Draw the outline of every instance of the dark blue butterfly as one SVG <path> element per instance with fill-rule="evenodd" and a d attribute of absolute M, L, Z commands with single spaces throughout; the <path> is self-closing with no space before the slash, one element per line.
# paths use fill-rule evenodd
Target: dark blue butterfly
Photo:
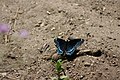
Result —
<path fill-rule="evenodd" d="M 70 56 L 73 55 L 73 54 L 78 47 L 84 42 L 84 39 L 73 39 L 65 41 L 65 40 L 59 38 L 55 38 L 57 39 L 54 39 L 54 41 L 56 45 L 57 49 L 57 53 L 61 55 L 66 55 Z"/>

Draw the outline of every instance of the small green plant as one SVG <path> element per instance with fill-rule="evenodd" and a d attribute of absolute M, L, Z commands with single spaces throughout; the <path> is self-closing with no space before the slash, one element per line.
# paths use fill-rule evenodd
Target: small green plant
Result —
<path fill-rule="evenodd" d="M 63 72 L 64 72 L 64 70 L 62 66 L 63 61 L 61 60 L 63 59 L 59 59 L 59 61 L 58 59 L 56 63 L 55 61 L 55 67 L 58 77 L 59 78 L 53 77 L 50 79 L 55 80 L 69 80 L 68 76 L 64 75 L 61 76 L 60 73 Z"/>
<path fill-rule="evenodd" d="M 61 73 L 59 72 L 63 71 L 62 64 L 63 63 L 61 59 L 60 59 L 56 62 L 55 66 L 57 73 Z"/>

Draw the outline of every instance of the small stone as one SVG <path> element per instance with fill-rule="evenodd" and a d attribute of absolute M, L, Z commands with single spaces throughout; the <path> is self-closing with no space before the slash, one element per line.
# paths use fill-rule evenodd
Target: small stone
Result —
<path fill-rule="evenodd" d="M 91 33 L 88 32 L 86 33 L 87 37 L 91 37 Z"/>
<path fill-rule="evenodd" d="M 22 14 L 24 11 L 23 10 L 19 10 L 18 13 L 18 14 Z"/>
<path fill-rule="evenodd" d="M 81 74 L 80 79 L 82 79 L 86 76 L 84 75 L 82 75 Z"/>
<path fill-rule="evenodd" d="M 110 39 L 114 39 L 112 37 L 108 36 L 107 38 Z"/>
<path fill-rule="evenodd" d="M 84 65 L 86 67 L 88 67 L 92 65 L 88 62 L 85 62 Z"/>
<path fill-rule="evenodd" d="M 55 38 L 55 35 L 51 35 L 51 38 Z"/>
<path fill-rule="evenodd" d="M 51 14 L 48 10 L 47 13 L 49 16 Z"/>
<path fill-rule="evenodd" d="M 79 4 L 75 4 L 73 5 L 80 6 L 80 4 Z"/>
<path fill-rule="evenodd" d="M 7 55 L 7 58 L 14 59 L 18 58 L 17 57 L 13 52 L 9 52 L 11 53 Z"/>
<path fill-rule="evenodd" d="M 55 27 L 53 27 L 52 26 L 51 31 L 55 30 Z"/>
<path fill-rule="evenodd" d="M 117 56 L 115 55 L 113 55 L 113 58 L 117 58 Z"/>
<path fill-rule="evenodd" d="M 49 46 L 48 44 L 45 44 L 40 48 L 37 49 L 41 52 L 39 53 L 42 53 L 46 51 L 48 51 L 46 50 L 50 47 Z"/>
<path fill-rule="evenodd" d="M 75 66 L 75 64 L 72 65 Z"/>
<path fill-rule="evenodd" d="M 105 9 L 107 8 L 103 7 L 103 11 L 107 10 Z"/>
<path fill-rule="evenodd" d="M 70 70 L 67 72 L 72 73 L 72 71 Z"/>
<path fill-rule="evenodd" d="M 62 38 L 62 36 L 58 36 L 58 38 Z"/>
<path fill-rule="evenodd" d="M 45 24 L 43 21 L 40 26 L 42 27 L 46 25 Z"/>
<path fill-rule="evenodd" d="M 35 27 L 40 27 L 42 23 L 40 20 L 39 22 L 35 24 Z"/>
<path fill-rule="evenodd" d="M 57 54 L 53 54 L 52 57 L 53 60 L 57 60 L 60 59 L 61 56 Z"/>
<path fill-rule="evenodd" d="M 59 35 L 60 36 L 64 34 L 64 32 L 60 32 Z"/>

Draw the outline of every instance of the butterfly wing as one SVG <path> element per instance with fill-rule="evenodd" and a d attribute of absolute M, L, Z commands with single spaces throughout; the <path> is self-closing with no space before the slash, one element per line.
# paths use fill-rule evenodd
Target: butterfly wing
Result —
<path fill-rule="evenodd" d="M 57 49 L 57 53 L 59 54 L 63 54 L 65 50 L 66 42 L 65 40 L 59 38 L 55 38 L 57 39 L 54 39 L 54 41 L 56 45 Z"/>
<path fill-rule="evenodd" d="M 67 42 L 67 44 L 66 55 L 70 55 L 69 56 L 73 54 L 78 47 L 84 42 L 84 39 L 74 39 Z"/>

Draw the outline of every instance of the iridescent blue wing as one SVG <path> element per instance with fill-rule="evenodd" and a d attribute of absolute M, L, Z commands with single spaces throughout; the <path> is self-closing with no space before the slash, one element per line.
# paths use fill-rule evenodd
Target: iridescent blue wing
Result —
<path fill-rule="evenodd" d="M 66 42 L 65 40 L 59 38 L 55 38 L 57 39 L 54 39 L 54 41 L 56 45 L 57 49 L 57 53 L 59 54 L 63 54 L 65 52 Z"/>
<path fill-rule="evenodd" d="M 67 42 L 66 55 L 70 55 L 69 56 L 73 54 L 78 47 L 84 42 L 84 39 L 75 39 L 71 40 Z"/>

